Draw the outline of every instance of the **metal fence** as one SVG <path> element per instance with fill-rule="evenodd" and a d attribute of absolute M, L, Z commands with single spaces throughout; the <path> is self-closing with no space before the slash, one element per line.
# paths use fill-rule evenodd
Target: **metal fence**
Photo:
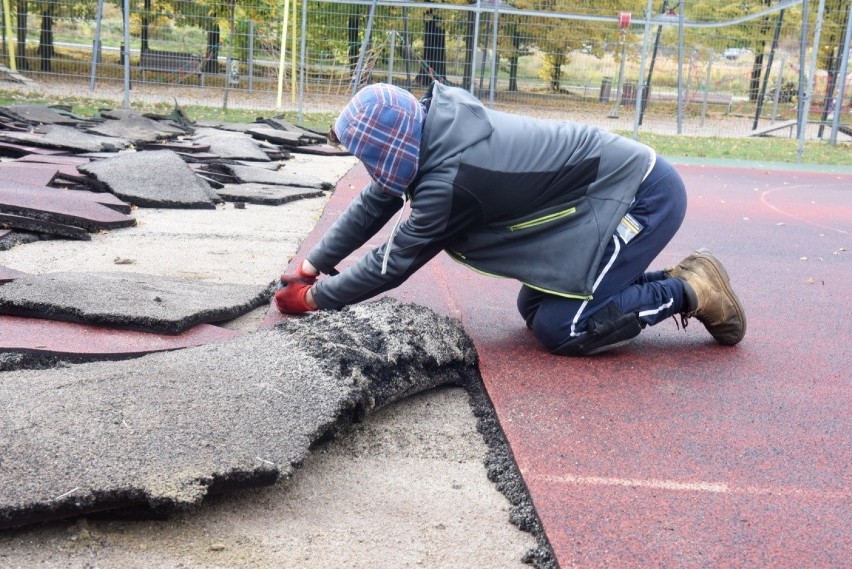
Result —
<path fill-rule="evenodd" d="M 547 117 L 580 120 L 623 131 L 741 136 L 769 130 L 776 135 L 849 139 L 852 107 L 848 70 L 850 0 L 803 0 L 763 1 L 753 6 L 728 0 L 677 3 L 672 0 L 635 0 L 561 3 L 557 1 L 483 0 L 463 5 L 384 0 L 171 1 L 147 0 L 104 2 L 3 0 L 3 60 L 7 66 L 44 85 L 76 85 L 77 93 L 103 97 L 121 93 L 125 101 L 173 98 L 266 110 L 333 111 L 343 106 L 357 84 L 389 81 L 419 94 L 435 79 L 469 90 L 493 108 Z"/>

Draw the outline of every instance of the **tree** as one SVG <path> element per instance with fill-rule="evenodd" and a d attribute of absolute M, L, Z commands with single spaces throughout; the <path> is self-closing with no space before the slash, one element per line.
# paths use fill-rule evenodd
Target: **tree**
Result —
<path fill-rule="evenodd" d="M 462 73 L 463 77 L 461 86 L 465 89 L 470 89 L 472 78 L 475 72 L 473 68 L 474 52 L 476 48 L 474 45 L 474 40 L 476 21 L 476 14 L 473 11 L 465 12 L 465 20 L 464 25 L 465 59 Z"/>
<path fill-rule="evenodd" d="M 28 19 L 28 4 L 27 0 L 18 0 L 17 5 L 17 43 L 16 66 L 19 71 L 23 71 L 29 68 L 25 52 L 26 48 L 27 21 Z"/>
<path fill-rule="evenodd" d="M 357 65 L 361 46 L 360 33 L 361 10 L 359 5 L 354 4 L 349 6 L 350 12 L 347 21 L 348 43 L 348 55 L 350 68 L 354 71 Z"/>
<path fill-rule="evenodd" d="M 40 71 L 50 72 L 52 68 L 52 60 L 55 54 L 54 38 L 53 34 L 54 20 L 60 16 L 93 17 L 94 8 L 90 0 L 75 0 L 71 2 L 60 2 L 56 0 L 40 0 L 30 3 L 25 0 L 18 0 L 16 4 L 17 14 L 17 51 L 16 64 L 19 70 L 25 70 L 29 68 L 26 57 L 27 31 L 29 12 L 31 7 L 41 12 L 41 23 L 37 53 Z"/>
<path fill-rule="evenodd" d="M 423 58 L 425 66 L 418 75 L 416 80 L 419 85 L 429 85 L 434 79 L 446 78 L 446 41 L 445 30 L 442 18 L 436 10 L 429 9 L 424 16 L 423 41 L 424 45 Z"/>
<path fill-rule="evenodd" d="M 763 71 L 763 66 L 767 40 L 772 29 L 775 18 L 783 18 L 783 10 L 777 17 L 765 16 L 761 18 L 755 43 L 755 57 L 752 69 L 749 88 L 749 101 L 756 102 L 760 91 L 760 82 Z M 761 7 L 768 7 L 772 4 L 771 0 L 762 0 Z M 779 20 L 778 25 L 782 22 Z"/>
<path fill-rule="evenodd" d="M 767 58 L 767 48 L 771 43 L 776 27 L 780 25 L 780 38 L 795 40 L 800 29 L 801 13 L 800 8 L 791 8 L 784 11 L 782 16 L 780 12 L 761 17 L 757 22 L 748 22 L 734 26 L 725 27 L 723 32 L 716 28 L 702 31 L 695 31 L 695 37 L 699 40 L 711 45 L 718 41 L 721 32 L 728 42 L 725 47 L 750 48 L 755 54 L 750 74 L 748 95 L 750 101 L 758 101 L 761 85 L 761 78 L 767 71 L 763 69 Z M 760 0 L 753 5 L 741 2 L 732 1 L 721 6 L 696 3 L 690 6 L 689 17 L 697 21 L 727 21 L 772 7 L 772 0 Z"/>
<path fill-rule="evenodd" d="M 837 86 L 837 80 L 840 73 L 840 66 L 842 59 L 843 38 L 847 24 L 850 0 L 826 0 L 822 34 L 823 42 L 819 47 L 818 60 L 818 67 L 825 70 L 827 74 L 826 88 L 823 100 L 823 108 L 819 130 L 819 136 L 823 137 L 824 125 L 832 108 L 834 92 Z M 842 105 L 842 101 L 837 101 L 833 104 Z"/>
<path fill-rule="evenodd" d="M 511 38 L 510 54 L 508 59 L 509 77 L 509 85 L 508 89 L 511 93 L 518 91 L 518 66 L 521 49 L 521 37 L 517 18 L 512 17 L 508 25 L 508 37 Z"/>
<path fill-rule="evenodd" d="M 149 20 L 152 10 L 152 0 L 144 0 L 143 7 L 143 11 L 141 15 L 141 51 L 144 53 L 149 51 L 149 40 L 148 36 L 149 28 Z"/>
<path fill-rule="evenodd" d="M 173 0 L 175 12 L 179 15 L 179 19 L 182 23 L 199 27 L 206 32 L 206 45 L 204 57 L 204 65 L 203 72 L 208 73 L 218 73 L 218 59 L 221 47 L 221 31 L 222 25 L 228 26 L 231 2 L 225 2 L 209 0 L 194 1 L 190 0 Z"/>
<path fill-rule="evenodd" d="M 582 50 L 601 57 L 605 51 L 620 43 L 620 30 L 616 22 L 597 22 L 567 18 L 563 19 L 549 18 L 543 21 L 538 19 L 527 18 L 523 26 L 523 33 L 536 48 L 543 53 L 544 59 L 541 75 L 551 90 L 557 91 L 561 89 L 564 80 L 563 69 L 571 60 L 572 53 Z M 639 0 L 601 0 L 595 3 L 594 14 L 616 17 L 619 12 L 626 11 L 635 14 L 644 14 L 646 2 Z M 517 7 L 532 10 L 570 14 L 577 12 L 577 3 L 567 0 L 516 0 Z"/>
<path fill-rule="evenodd" d="M 40 70 L 44 72 L 50 72 L 52 67 L 52 59 L 54 54 L 53 35 L 53 19 L 54 21 L 57 5 L 56 0 L 48 0 L 41 3 L 42 9 L 41 27 L 38 51 L 38 56 L 40 63 Z"/>

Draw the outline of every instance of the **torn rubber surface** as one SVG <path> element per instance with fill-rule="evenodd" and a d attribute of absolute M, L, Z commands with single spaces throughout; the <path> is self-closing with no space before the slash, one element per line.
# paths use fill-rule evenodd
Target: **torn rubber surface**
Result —
<path fill-rule="evenodd" d="M 178 334 L 198 324 L 230 320 L 262 305 L 270 299 L 272 286 L 201 282 L 128 272 L 116 273 L 94 272 L 59 272 L 21 277 L 0 287 L 0 313 L 11 315 L 42 318 L 163 334 Z"/>
<path fill-rule="evenodd" d="M 225 184 L 222 188 L 216 190 L 217 194 L 226 201 L 233 202 L 242 202 L 263 205 L 279 205 L 295 200 L 319 197 L 325 196 L 324 190 L 295 187 L 258 184 Z"/>
<path fill-rule="evenodd" d="M 4 412 L 0 416 L 0 527 L 10 527 L 109 509 L 142 506 L 163 512 L 197 505 L 210 490 L 270 483 L 293 472 L 315 443 L 376 408 L 440 384 L 456 384 L 477 363 L 473 346 L 458 323 L 422 307 L 385 300 L 288 320 L 277 327 L 221 343 L 151 355 L 131 361 L 83 364 L 52 370 L 7 372 L 1 377 L 0 396 Z"/>
<path fill-rule="evenodd" d="M 207 183 L 199 179 L 192 170 L 175 152 L 168 150 L 129 153 L 80 166 L 78 170 L 92 176 L 108 187 L 110 191 L 120 198 L 141 207 L 216 209 L 210 197 L 211 189 Z"/>
<path fill-rule="evenodd" d="M 0 361 L 0 371 L 19 369 L 45 369 L 63 362 L 74 363 L 127 359 L 155 352 L 173 350 L 231 339 L 239 335 L 236 331 L 209 324 L 200 324 L 176 335 L 155 334 L 35 318 L 0 315 L 0 356 L 8 356 L 5 361 Z M 0 267 L 0 284 L 26 275 L 24 273 Z"/>

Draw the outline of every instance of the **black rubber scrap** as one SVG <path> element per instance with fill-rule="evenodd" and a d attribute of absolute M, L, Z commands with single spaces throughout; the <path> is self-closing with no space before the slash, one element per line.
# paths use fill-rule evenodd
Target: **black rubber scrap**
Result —
<path fill-rule="evenodd" d="M 54 223 L 73 226 L 93 231 L 129 227 L 136 223 L 134 218 L 111 208 L 91 200 L 89 196 L 72 191 L 54 188 L 42 187 L 35 188 L 20 184 L 0 181 L 0 213 L 31 218 Z"/>
<path fill-rule="evenodd" d="M 4 251 L 16 246 L 37 241 L 40 239 L 37 234 L 25 231 L 16 231 L 8 228 L 4 228 L 0 223 L 0 251 Z"/>
<path fill-rule="evenodd" d="M 0 314 L 34 317 L 164 334 L 178 334 L 198 324 L 231 320 L 268 302 L 272 293 L 272 284 L 256 285 L 194 281 L 128 272 L 58 272 L 24 277 L 0 289 Z"/>
<path fill-rule="evenodd" d="M 207 153 L 210 149 L 209 145 L 178 141 L 158 141 L 149 143 L 143 142 L 136 145 L 137 150 L 172 150 L 178 153 L 192 154 Z"/>
<path fill-rule="evenodd" d="M 313 176 L 291 173 L 284 167 L 274 171 L 264 168 L 226 163 L 211 165 L 211 169 L 222 170 L 228 173 L 241 183 L 251 183 L 309 188 L 321 190 L 329 190 L 333 188 L 333 184 L 329 181 Z"/>
<path fill-rule="evenodd" d="M 121 110 L 113 110 L 100 113 L 107 119 L 94 126 L 88 127 L 86 131 L 106 136 L 120 137 L 128 140 L 135 144 L 154 142 L 163 139 L 168 139 L 187 134 L 186 130 L 168 121 L 160 121 L 152 119 L 137 111 Z"/>
<path fill-rule="evenodd" d="M 215 203 L 211 196 L 215 195 L 207 182 L 198 178 L 190 167 L 172 150 L 158 150 L 129 153 L 79 166 L 78 170 L 92 176 L 107 187 L 114 194 L 123 200 L 141 207 L 215 209 Z"/>
<path fill-rule="evenodd" d="M 226 132 L 211 128 L 197 130 L 191 140 L 195 143 L 209 146 L 209 152 L 221 158 L 236 160 L 247 160 L 264 162 L 270 161 L 270 157 L 261 141 L 255 140 L 250 136 L 241 132 Z"/>
<path fill-rule="evenodd" d="M 280 116 L 264 119 L 263 123 L 277 129 L 298 133 L 301 137 L 301 144 L 322 144 L 327 142 L 327 137 L 322 133 L 309 129 L 297 126 Z"/>
<path fill-rule="evenodd" d="M 151 355 L 130 361 L 89 363 L 41 371 L 25 370 L 6 372 L 0 385 L 0 457 L 0 529 L 105 510 L 142 507 L 163 514 L 195 506 L 210 492 L 270 483 L 294 473 L 316 441 L 325 440 L 378 407 L 442 384 L 460 384 L 476 367 L 475 349 L 458 322 L 414 305 L 384 300 L 288 320 L 274 329 L 252 333 L 230 341 Z"/>
<path fill-rule="evenodd" d="M 80 227 L 60 223 L 21 215 L 16 215 L 0 212 L 0 230 L 17 230 L 25 232 L 43 234 L 78 240 L 91 240 L 91 236 L 87 230 Z M 2 243 L 2 239 L 0 239 L 0 250 L 4 250 Z M 23 240 L 17 243 L 24 242 Z"/>
<path fill-rule="evenodd" d="M 325 196 L 324 190 L 297 187 L 283 186 L 247 183 L 249 184 L 226 184 L 221 188 L 216 190 L 219 196 L 227 202 L 250 203 L 260 205 L 280 205 L 297 200 Z"/>
<path fill-rule="evenodd" d="M 291 148 L 301 145 L 302 136 L 298 133 L 285 131 L 265 125 L 259 125 L 245 132 L 255 138 Z"/>
<path fill-rule="evenodd" d="M 251 123 L 238 123 L 205 119 L 200 119 L 193 124 L 199 129 L 206 129 L 210 132 L 217 130 L 235 133 L 244 133 L 253 128 L 259 125 L 257 122 Z"/>
<path fill-rule="evenodd" d="M 296 150 L 301 154 L 305 154 L 323 156 L 350 156 L 349 152 L 341 147 L 335 146 L 328 144 L 314 144 L 312 145 L 301 146 Z"/>
<path fill-rule="evenodd" d="M 62 107 L 54 107 L 43 105 L 14 105 L 6 107 L 0 107 L 0 115 L 8 117 L 14 120 L 33 125 L 52 124 L 68 125 L 73 126 L 83 122 L 84 118 L 76 116 L 67 109 Z"/>
<path fill-rule="evenodd" d="M 77 128 L 60 125 L 47 125 L 37 128 L 34 133 L 8 133 L 0 132 L 0 140 L 13 143 L 59 149 L 77 152 L 108 152 L 113 153 L 126 148 L 130 145 L 129 141 L 120 138 L 110 137 L 87 133 Z"/>
<path fill-rule="evenodd" d="M 100 116 L 107 119 L 115 119 L 119 120 L 127 118 L 136 118 L 141 117 L 153 121 L 162 128 L 176 134 L 190 134 L 195 130 L 190 126 L 185 123 L 185 116 L 178 107 L 168 115 L 164 115 L 156 113 L 145 113 L 128 109 L 111 109 L 98 111 Z"/>

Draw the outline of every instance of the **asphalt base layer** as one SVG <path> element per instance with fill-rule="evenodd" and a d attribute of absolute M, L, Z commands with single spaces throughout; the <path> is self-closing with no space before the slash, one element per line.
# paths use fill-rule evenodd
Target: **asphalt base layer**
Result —
<path fill-rule="evenodd" d="M 49 371 L 6 372 L 0 385 L 1 416 L 0 421 L 0 527 L 14 527 L 47 520 L 107 510 L 140 507 L 164 514 L 196 505 L 209 493 L 240 486 L 265 485 L 291 474 L 313 445 L 377 408 L 438 385 L 466 383 L 477 361 L 473 346 L 458 323 L 422 307 L 386 300 L 286 321 L 275 328 L 246 335 L 232 341 L 147 356 L 130 361 L 73 365 Z"/>

